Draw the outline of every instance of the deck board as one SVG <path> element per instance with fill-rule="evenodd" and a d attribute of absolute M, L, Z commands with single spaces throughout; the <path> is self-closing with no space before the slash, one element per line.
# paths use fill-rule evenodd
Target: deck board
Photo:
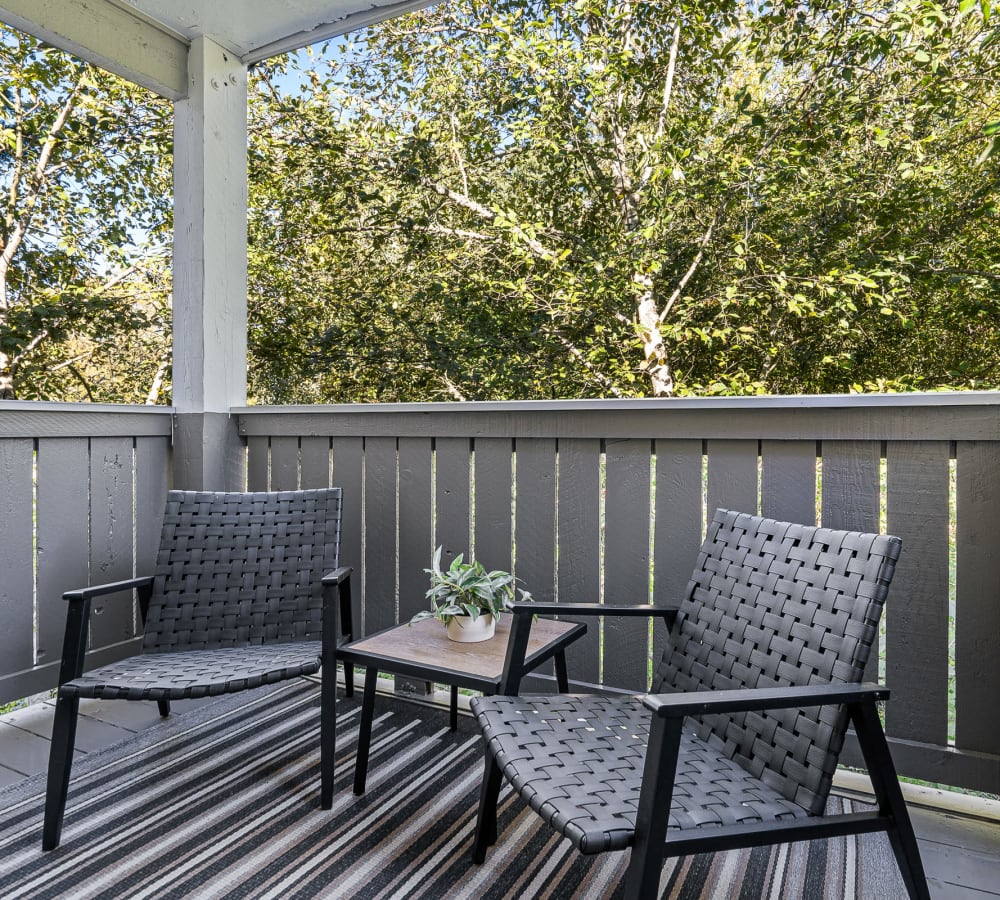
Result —
<path fill-rule="evenodd" d="M 0 785 L 12 784 L 21 779 L 44 771 L 47 765 L 55 701 L 44 701 L 0 716 Z M 100 751 L 114 745 L 155 724 L 161 719 L 155 702 L 127 702 L 107 700 L 83 699 L 80 703 L 76 741 L 76 756 Z M 172 710 L 178 715 L 215 699 L 210 697 L 205 699 L 173 701 Z"/>

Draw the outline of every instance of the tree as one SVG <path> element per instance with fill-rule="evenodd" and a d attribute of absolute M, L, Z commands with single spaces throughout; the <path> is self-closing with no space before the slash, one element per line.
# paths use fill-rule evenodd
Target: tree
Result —
<path fill-rule="evenodd" d="M 4 74 L 0 97 L 0 184 L 4 188 L 0 209 L 0 398 L 75 399 L 142 401 L 150 397 L 168 362 L 169 321 L 166 237 L 170 232 L 170 106 L 139 88 L 14 31 L 0 27 L 0 69 Z"/>
<path fill-rule="evenodd" d="M 770 392 L 997 385 L 997 192 L 1000 44 L 988 4 L 901 0 L 876 9 L 860 2 L 648 3 L 601 0 L 463 0 L 386 23 L 297 70 L 301 92 L 285 97 L 272 69 L 261 68 L 251 106 L 258 149 L 252 163 L 252 323 L 267 340 L 253 345 L 252 373 L 260 399 L 277 398 L 290 384 L 300 399 L 468 398 Z"/>

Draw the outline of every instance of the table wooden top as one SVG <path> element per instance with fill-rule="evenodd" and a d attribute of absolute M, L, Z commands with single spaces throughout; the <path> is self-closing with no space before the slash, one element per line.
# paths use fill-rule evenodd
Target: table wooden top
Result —
<path fill-rule="evenodd" d="M 425 619 L 413 624 L 401 624 L 361 639 L 338 650 L 338 654 L 355 662 L 387 663 L 389 672 L 394 661 L 427 668 L 429 677 L 439 672 L 465 673 L 477 679 L 485 679 L 500 685 L 513 616 L 505 614 L 500 617 L 494 638 L 477 643 L 463 643 L 449 640 L 445 625 L 434 619 Z M 538 618 L 533 621 L 525 660 L 526 669 L 532 669 L 532 658 L 559 644 L 567 644 L 584 632 L 584 626 L 572 622 Z"/>

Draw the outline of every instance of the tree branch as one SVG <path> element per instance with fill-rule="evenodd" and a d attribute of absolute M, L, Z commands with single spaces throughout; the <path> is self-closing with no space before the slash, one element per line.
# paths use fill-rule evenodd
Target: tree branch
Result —
<path fill-rule="evenodd" d="M 0 256 L 0 279 L 5 280 L 10 264 L 26 233 L 35 207 L 47 183 L 49 172 L 49 162 L 58 140 L 59 135 L 73 110 L 87 77 L 87 64 L 81 64 L 77 70 L 78 74 L 76 82 L 70 91 L 54 121 L 48 130 L 33 172 L 32 182 L 23 203 L 23 209 L 7 238 L 7 245 Z"/>
<path fill-rule="evenodd" d="M 717 211 L 715 216 L 699 242 L 697 251 L 692 261 L 657 317 L 658 325 L 664 322 L 689 281 L 694 274 L 704 257 L 706 249 L 711 240 L 712 236 L 725 207 L 723 204 Z"/>
<path fill-rule="evenodd" d="M 424 364 L 416 364 L 415 368 L 429 373 L 442 382 L 448 394 L 455 400 L 459 402 L 466 402 L 467 398 L 463 395 L 457 386 L 450 378 L 446 372 L 440 371 Z"/>
<path fill-rule="evenodd" d="M 12 375 L 15 374 L 17 369 L 26 357 L 44 341 L 49 335 L 48 329 L 44 329 L 31 339 L 18 354 L 10 358 L 9 367 Z"/>
<path fill-rule="evenodd" d="M 617 398 L 622 398 L 623 395 L 614 382 L 592 364 L 581 351 L 558 330 L 554 330 L 553 334 L 566 351 L 581 364 L 601 386 L 606 392 Z"/>
<path fill-rule="evenodd" d="M 157 401 L 162 390 L 163 383 L 169 363 L 169 359 L 163 359 L 159 364 L 153 379 L 145 401 L 145 405 L 156 405 Z"/>
<path fill-rule="evenodd" d="M 441 183 L 422 177 L 418 177 L 418 183 L 437 194 L 448 199 L 457 205 L 472 212 L 490 224 L 494 224 L 498 217 L 497 213 L 464 194 L 459 193 Z M 537 257 L 546 261 L 555 261 L 557 254 L 527 234 L 521 226 L 515 223 L 511 229 L 513 234 Z M 506 217 L 513 221 L 513 216 Z"/>
<path fill-rule="evenodd" d="M 667 113 L 671 98 L 681 33 L 680 27 L 678 23 L 674 29 L 668 64 L 656 129 L 651 145 L 655 147 L 662 139 L 666 128 Z M 640 179 L 641 186 L 646 188 L 652 177 L 654 168 L 651 162 L 647 161 Z M 650 145 L 645 145 L 645 149 L 648 155 Z"/>

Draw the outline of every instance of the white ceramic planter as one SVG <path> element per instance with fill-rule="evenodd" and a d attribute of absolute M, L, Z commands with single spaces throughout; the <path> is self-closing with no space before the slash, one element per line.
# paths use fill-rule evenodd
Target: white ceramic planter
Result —
<path fill-rule="evenodd" d="M 468 616 L 456 616 L 448 623 L 447 632 L 449 639 L 458 642 L 478 642 L 487 640 L 493 637 L 495 633 L 496 624 L 492 615 L 487 614 L 478 616 L 475 620 Z"/>

